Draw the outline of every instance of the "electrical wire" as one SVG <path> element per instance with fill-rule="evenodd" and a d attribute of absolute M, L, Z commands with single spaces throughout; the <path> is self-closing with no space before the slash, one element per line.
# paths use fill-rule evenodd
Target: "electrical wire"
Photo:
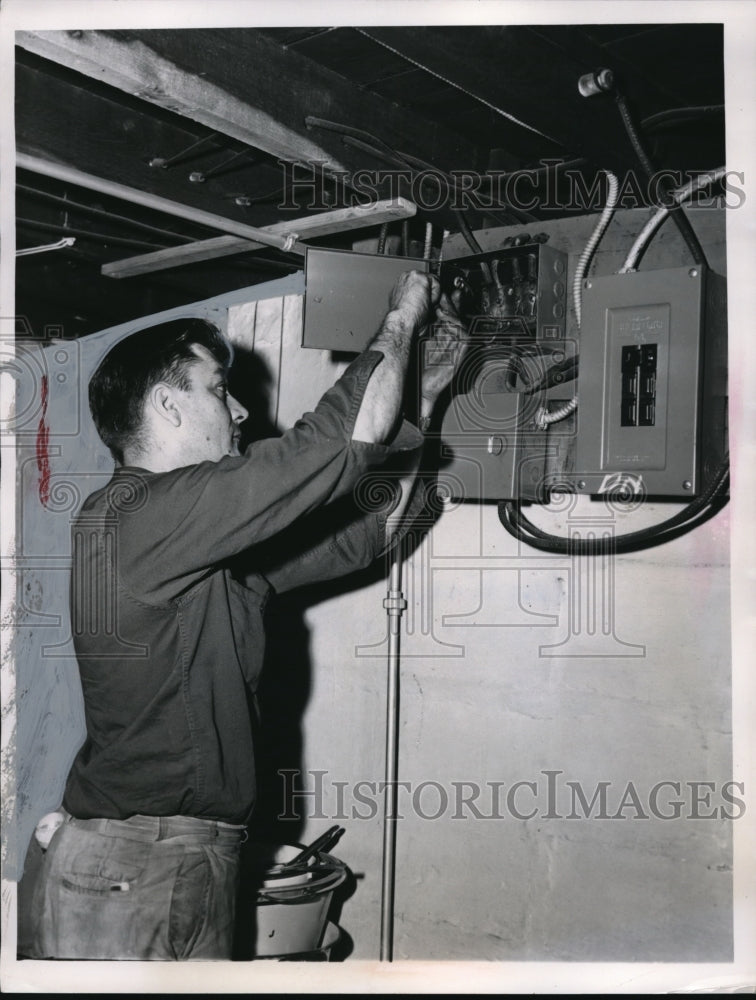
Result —
<path fill-rule="evenodd" d="M 650 527 L 616 536 L 607 536 L 600 538 L 580 538 L 557 536 L 546 532 L 529 521 L 522 513 L 520 501 L 501 501 L 498 506 L 499 519 L 507 531 L 517 539 L 536 549 L 568 555 L 591 555 L 616 554 L 637 551 L 670 541 L 704 523 L 719 512 L 729 501 L 729 462 L 727 457 L 717 470 L 706 488 L 699 497 L 687 504 L 684 509 L 666 520 Z"/>
<path fill-rule="evenodd" d="M 420 69 L 439 79 L 450 87 L 464 93 L 469 97 L 512 122 L 551 141 L 556 145 L 560 145 L 559 141 L 494 104 L 482 96 L 474 93 L 454 81 L 403 52 L 363 28 L 354 29 L 377 44 L 382 46 L 404 60 L 414 65 Z"/>
<path fill-rule="evenodd" d="M 717 105 L 691 106 L 666 110 L 647 117 L 641 121 L 641 126 L 646 132 L 668 125 L 672 125 L 716 114 L 722 114 L 726 108 L 724 104 Z"/>
<path fill-rule="evenodd" d="M 460 209 L 454 209 L 455 215 L 459 224 L 461 234 L 474 254 L 480 255 L 483 254 L 483 250 L 475 237 L 468 223 L 464 212 Z M 480 261 L 479 265 L 486 284 L 491 285 L 493 282 L 491 271 L 486 261 Z"/>
<path fill-rule="evenodd" d="M 431 222 L 427 222 L 425 236 L 424 249 L 423 258 L 430 261 L 433 241 L 433 225 Z"/>
<path fill-rule="evenodd" d="M 386 244 L 388 233 L 388 222 L 384 222 L 381 226 L 379 234 L 377 249 L 377 253 L 381 255 L 385 254 L 386 250 Z"/>
<path fill-rule="evenodd" d="M 644 250 L 649 240 L 670 212 L 670 207 L 660 207 L 643 228 L 633 244 L 619 273 L 625 273 L 636 269 L 638 259 Z M 674 202 L 681 202 L 685 200 L 697 191 L 716 182 L 726 174 L 726 167 L 722 166 L 713 171 L 702 174 L 681 188 L 669 193 Z"/>
<path fill-rule="evenodd" d="M 655 177 L 656 171 L 644 147 L 635 125 L 632 114 L 625 97 L 621 92 L 617 91 L 615 95 L 615 101 L 628 137 L 644 172 L 649 180 Z M 672 210 L 672 217 L 696 264 L 707 266 L 705 253 L 688 219 L 680 205 L 673 205 Z"/>
<path fill-rule="evenodd" d="M 369 131 L 309 115 L 304 118 L 308 128 L 317 127 L 341 134 L 344 144 L 357 148 L 387 162 L 401 170 L 409 170 L 416 175 L 417 171 L 428 172 L 443 180 L 452 192 L 456 193 L 459 186 L 456 178 L 433 164 L 413 155 L 395 149 Z M 493 209 L 503 210 L 518 221 L 535 221 L 535 217 L 530 213 L 517 209 L 509 203 L 491 199 L 491 204 L 485 206 L 485 210 L 494 215 Z M 566 164 L 572 165 L 578 161 L 565 161 L 554 165 L 555 169 Z M 432 183 L 431 178 L 420 177 L 421 183 Z M 532 171 L 521 171 L 527 173 Z"/>
<path fill-rule="evenodd" d="M 153 250 L 166 249 L 165 244 L 158 244 L 84 230 L 58 224 L 47 223 L 19 217 L 16 221 L 18 226 L 25 226 L 43 231 L 55 233 L 61 233 L 87 240 L 116 245 Z"/>
<path fill-rule="evenodd" d="M 128 227 L 137 229 L 189 243 L 193 238 L 182 234 L 160 228 L 148 223 L 79 202 L 73 201 L 65 197 L 22 184 L 17 184 L 17 190 L 33 197 L 37 197 L 65 207 L 67 211 L 77 211 L 113 222 L 120 223 Z"/>
<path fill-rule="evenodd" d="M 72 246 L 75 242 L 75 237 L 65 237 L 54 243 L 19 249 L 15 250 L 15 257 L 24 256 L 66 248 Z"/>

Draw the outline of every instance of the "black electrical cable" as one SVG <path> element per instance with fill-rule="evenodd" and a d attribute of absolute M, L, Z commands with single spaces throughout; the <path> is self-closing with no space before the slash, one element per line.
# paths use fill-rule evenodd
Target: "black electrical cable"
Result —
<path fill-rule="evenodd" d="M 624 95 L 618 89 L 615 94 L 615 101 L 627 134 L 639 161 L 648 179 L 651 180 L 656 174 L 656 170 L 645 149 L 635 126 L 634 120 Z M 670 214 L 693 257 L 695 263 L 699 265 L 708 266 L 704 251 L 681 205 L 675 204 L 670 210 Z"/>
<path fill-rule="evenodd" d="M 461 233 L 474 254 L 482 255 L 483 251 L 474 235 L 468 223 L 464 213 L 461 209 L 453 209 L 459 224 Z M 485 281 L 488 285 L 492 284 L 493 280 L 490 269 L 485 261 L 480 261 L 479 265 Z"/>
<path fill-rule="evenodd" d="M 459 209 L 454 209 L 455 215 L 458 221 L 460 228 L 460 232 L 470 248 L 476 254 L 482 254 L 483 250 L 473 233 L 468 223 L 463 210 Z"/>
<path fill-rule="evenodd" d="M 380 138 L 366 130 L 309 115 L 304 118 L 308 128 L 316 127 L 335 132 L 341 135 L 344 143 L 358 148 L 403 170 L 428 172 L 444 180 L 451 190 L 456 191 L 458 184 L 456 178 L 430 163 L 412 155 L 395 150 Z M 514 208 L 514 206 L 491 199 L 491 205 L 484 208 L 494 215 L 494 209 L 500 209 L 508 213 L 517 221 L 535 221 L 535 217 L 530 213 Z M 575 161 L 567 161 L 566 164 L 554 164 L 555 168 L 561 165 L 573 165 Z M 432 179 L 420 177 L 422 182 L 430 183 Z M 506 224 L 511 220 L 507 219 Z"/>
<path fill-rule="evenodd" d="M 524 391 L 529 394 L 549 389 L 557 385 L 562 385 L 577 378 L 579 363 L 577 357 L 572 357 L 551 366 L 537 382 L 531 383 Z"/>
<path fill-rule="evenodd" d="M 502 202 L 489 196 L 486 204 L 479 205 L 480 210 L 496 216 L 495 208 L 504 212 L 507 216 L 503 223 L 508 225 L 513 221 L 518 222 L 533 222 L 537 221 L 536 217 L 531 213 L 515 207 L 508 202 Z M 396 151 L 396 155 L 405 160 L 408 165 L 443 179 L 456 192 L 457 180 L 454 176 L 443 171 L 426 161 L 404 152 Z M 532 171 L 528 170 L 514 172 L 517 173 L 536 173 L 550 168 L 539 168 L 539 170 Z M 561 165 L 574 164 L 581 161 L 576 160 L 558 164 Z M 484 181 L 487 175 L 483 174 L 479 178 Z M 426 182 L 430 181 L 429 177 Z"/>
<path fill-rule="evenodd" d="M 570 538 L 551 534 L 533 524 L 522 514 L 520 501 L 501 501 L 498 506 L 499 519 L 507 531 L 520 541 L 540 550 L 570 555 L 595 555 L 625 553 L 637 551 L 670 541 L 706 522 L 723 508 L 729 500 L 729 460 L 725 459 L 701 495 L 686 505 L 684 509 L 666 520 L 650 527 L 621 535 L 589 539 Z"/>
<path fill-rule="evenodd" d="M 725 104 L 715 105 L 691 106 L 666 110 L 647 117 L 641 121 L 641 126 L 646 132 L 670 125 L 675 125 L 709 116 L 720 115 L 725 111 Z"/>

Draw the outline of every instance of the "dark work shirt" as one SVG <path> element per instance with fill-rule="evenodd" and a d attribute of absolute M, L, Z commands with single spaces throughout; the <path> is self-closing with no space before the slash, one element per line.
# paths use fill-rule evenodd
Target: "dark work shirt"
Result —
<path fill-rule="evenodd" d="M 392 447 L 350 441 L 352 430 L 369 377 L 382 355 L 368 351 L 355 360 L 314 409 L 282 436 L 253 443 L 243 455 L 158 473 L 131 467 L 117 468 L 109 485 L 87 498 L 73 528 L 71 606 L 73 635 L 83 690 L 87 736 L 69 774 L 63 805 L 73 816 L 125 818 L 133 814 L 186 815 L 243 823 L 249 816 L 255 799 L 255 770 L 248 696 L 255 688 L 264 653 L 263 610 L 270 589 L 283 590 L 320 578 L 326 579 L 369 565 L 384 545 L 385 514 L 362 515 L 308 552 L 261 572 L 232 570 L 236 556 L 264 543 L 320 507 L 348 495 L 368 469 L 383 463 L 391 451 L 416 449 L 422 441 L 418 431 L 405 424 Z"/>

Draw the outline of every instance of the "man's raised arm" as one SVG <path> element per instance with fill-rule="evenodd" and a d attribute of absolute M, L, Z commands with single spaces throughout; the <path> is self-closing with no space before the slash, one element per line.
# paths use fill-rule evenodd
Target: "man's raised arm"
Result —
<path fill-rule="evenodd" d="M 420 328 L 430 321 L 440 294 L 440 288 L 436 277 L 417 271 L 411 271 L 401 274 L 391 294 L 389 310 L 378 332 L 367 349 L 383 352 L 383 358 L 372 374 L 365 390 L 352 435 L 352 440 L 370 443 L 384 443 L 390 440 L 400 420 L 404 393 L 404 387 L 413 339 Z"/>

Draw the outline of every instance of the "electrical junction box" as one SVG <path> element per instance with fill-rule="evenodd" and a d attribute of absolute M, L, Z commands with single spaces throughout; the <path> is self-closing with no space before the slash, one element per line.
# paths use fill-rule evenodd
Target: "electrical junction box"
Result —
<path fill-rule="evenodd" d="M 457 500 L 530 500 L 539 504 L 549 501 L 548 491 L 565 484 L 564 469 L 574 467 L 575 435 L 575 414 L 540 430 L 535 417 L 542 406 L 551 411 L 569 402 L 570 394 L 561 388 L 537 394 L 501 386 L 504 359 L 493 361 L 489 357 L 488 370 L 484 368 L 471 391 L 453 396 L 444 414 L 441 430 L 441 462 L 438 479 L 444 484 L 444 493 Z M 541 368 L 542 358 L 536 365 Z"/>
<path fill-rule="evenodd" d="M 443 290 L 450 294 L 458 292 L 461 299 L 460 312 L 475 339 L 519 335 L 545 341 L 556 341 L 565 339 L 566 295 L 566 254 L 552 247 L 539 243 L 527 243 L 442 262 L 413 258 L 310 247 L 306 248 L 303 347 L 358 353 L 365 348 L 377 331 L 388 309 L 390 293 L 400 274 L 409 270 L 437 271 Z"/>
<path fill-rule="evenodd" d="M 584 282 L 580 336 L 576 455 L 572 485 L 580 493 L 690 497 L 699 493 L 723 459 L 727 449 L 726 397 L 726 279 L 699 266 L 627 273 L 594 278 Z"/>
<path fill-rule="evenodd" d="M 526 243 L 444 262 L 440 275 L 443 290 L 461 293 L 460 313 L 468 328 L 468 349 L 454 383 L 452 397 L 442 419 L 440 479 L 446 494 L 455 499 L 512 499 L 545 500 L 544 483 L 558 481 L 560 470 L 571 465 L 575 434 L 572 417 L 541 430 L 537 419 L 540 409 L 552 410 L 568 402 L 573 392 L 566 378 L 549 375 L 575 358 L 576 342 L 566 336 L 566 298 L 567 254 L 541 243 Z"/>

